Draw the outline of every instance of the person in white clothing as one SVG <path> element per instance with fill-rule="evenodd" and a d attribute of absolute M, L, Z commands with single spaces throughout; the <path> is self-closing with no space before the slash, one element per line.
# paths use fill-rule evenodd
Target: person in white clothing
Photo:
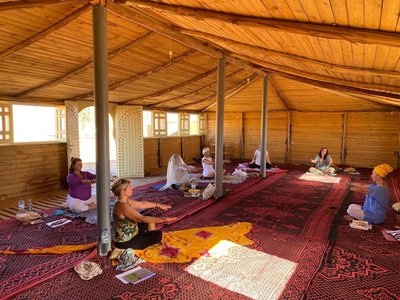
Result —
<path fill-rule="evenodd" d="M 255 151 L 253 158 L 251 162 L 249 162 L 249 167 L 252 168 L 260 168 L 261 160 L 261 154 L 260 147 L 258 147 Z M 268 152 L 266 149 L 266 168 L 269 169 L 272 167 Z"/>
<path fill-rule="evenodd" d="M 169 160 L 169 161 L 167 169 L 167 179 L 166 184 L 159 190 L 161 191 L 165 190 L 169 188 L 172 188 L 172 185 L 176 184 L 174 185 L 190 184 L 190 181 L 188 173 L 197 169 L 193 166 L 187 165 L 179 154 L 173 154 Z"/>
<path fill-rule="evenodd" d="M 202 159 L 202 163 L 203 171 L 202 176 L 206 178 L 214 178 L 215 176 L 215 171 L 214 167 L 215 163 L 211 156 L 210 150 L 211 149 L 207 147 L 202 150 L 203 157 Z"/>

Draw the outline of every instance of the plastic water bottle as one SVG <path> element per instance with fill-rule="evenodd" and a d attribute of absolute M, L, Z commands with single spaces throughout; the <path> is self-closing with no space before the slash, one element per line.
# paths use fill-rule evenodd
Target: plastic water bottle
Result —
<path fill-rule="evenodd" d="M 32 201 L 30 198 L 27 203 L 27 208 L 28 212 L 32 212 L 33 210 L 33 206 Z"/>
<path fill-rule="evenodd" d="M 21 197 L 18 202 L 18 209 L 20 213 L 26 212 L 25 211 L 25 203 L 22 197 Z"/>
<path fill-rule="evenodd" d="M 108 257 L 108 247 L 110 240 L 110 236 L 108 231 L 106 227 L 102 232 L 101 237 L 101 241 L 100 245 L 99 254 L 103 259 L 103 265 L 104 269 L 108 269 L 110 267 L 110 263 Z"/>
<path fill-rule="evenodd" d="M 110 240 L 110 236 L 108 231 L 107 228 L 105 228 L 102 233 L 101 236 L 101 242 L 99 251 L 99 255 L 102 256 L 107 256 L 108 252 L 108 247 Z"/>

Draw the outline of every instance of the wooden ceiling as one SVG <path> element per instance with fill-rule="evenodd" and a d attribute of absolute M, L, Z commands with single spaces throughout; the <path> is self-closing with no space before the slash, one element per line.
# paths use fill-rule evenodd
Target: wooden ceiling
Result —
<path fill-rule="evenodd" d="M 109 101 L 122 104 L 142 105 L 147 108 L 168 110 L 203 111 L 215 109 L 217 60 L 225 56 L 227 64 L 225 85 L 226 107 L 228 111 L 260 111 L 262 77 L 269 75 L 268 110 L 321 111 L 361 111 L 398 110 L 400 105 L 400 0 L 229 0 L 166 0 L 162 1 L 110 0 L 87 1 L 83 0 L 0 0 L 0 100 L 33 103 L 62 103 L 66 100 L 93 100 L 92 27 L 92 5 L 103 5 L 107 6 Z"/>

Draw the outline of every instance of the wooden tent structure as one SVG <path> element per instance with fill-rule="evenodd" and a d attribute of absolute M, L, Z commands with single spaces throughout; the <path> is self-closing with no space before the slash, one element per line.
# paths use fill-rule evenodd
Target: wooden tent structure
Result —
<path fill-rule="evenodd" d="M 268 75 L 268 120 L 267 147 L 274 163 L 298 163 L 309 160 L 323 146 L 327 146 L 336 162 L 353 166 L 370 167 L 383 162 L 398 166 L 400 142 L 400 0 L 339 1 L 297 0 L 278 1 L 258 0 L 235 1 L 187 0 L 146 1 L 142 0 L 0 0 L 0 103 L 3 108 L 12 103 L 18 103 L 65 106 L 67 102 L 78 103 L 79 109 L 93 104 L 93 55 L 91 7 L 98 4 L 107 8 L 109 103 L 114 106 L 136 106 L 155 111 L 199 112 L 208 118 L 204 135 L 167 138 L 148 138 L 143 141 L 144 173 L 157 172 L 174 152 L 181 153 L 188 160 L 200 155 L 200 147 L 215 143 L 215 109 L 217 60 L 226 58 L 225 91 L 224 145 L 231 158 L 250 159 L 260 140 L 262 78 Z M 30 177 L 47 177 L 38 183 L 39 187 L 65 178 L 67 166 L 67 148 L 65 143 L 18 144 L 3 140 L 0 144 L 0 201 L 15 197 L 24 188 Z"/>

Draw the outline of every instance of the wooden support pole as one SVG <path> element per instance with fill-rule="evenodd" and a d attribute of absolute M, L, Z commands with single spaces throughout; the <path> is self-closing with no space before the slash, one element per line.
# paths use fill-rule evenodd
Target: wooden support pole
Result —
<path fill-rule="evenodd" d="M 107 229 L 111 237 L 110 218 L 110 196 L 109 198 L 110 170 L 109 139 L 108 112 L 108 79 L 107 56 L 107 19 L 106 8 L 102 6 L 92 6 L 93 38 L 93 51 L 94 73 L 95 116 L 96 134 L 96 184 L 97 212 L 98 250 L 100 250 L 102 230 Z M 107 251 L 111 249 L 111 239 L 110 239 Z"/>
<path fill-rule="evenodd" d="M 225 78 L 225 65 L 226 63 L 225 58 L 218 59 L 218 63 L 217 82 L 218 82 L 217 89 L 217 100 L 216 113 L 216 127 L 215 160 L 215 186 L 216 184 L 215 198 L 217 199 L 222 196 L 222 185 L 223 167 L 223 163 L 224 125 L 224 100 Z"/>
<path fill-rule="evenodd" d="M 267 117 L 268 111 L 267 107 L 268 97 L 268 76 L 264 76 L 266 77 L 263 77 L 262 86 L 262 98 L 261 119 L 261 130 L 260 161 L 260 175 L 263 177 L 267 176 L 266 175 L 266 153 L 267 137 L 266 139 L 267 133 Z"/>
<path fill-rule="evenodd" d="M 344 112 L 342 116 L 342 137 L 341 152 L 340 156 L 341 160 L 341 164 L 343 164 L 345 163 L 346 149 L 346 144 L 347 126 L 347 112 Z"/>

